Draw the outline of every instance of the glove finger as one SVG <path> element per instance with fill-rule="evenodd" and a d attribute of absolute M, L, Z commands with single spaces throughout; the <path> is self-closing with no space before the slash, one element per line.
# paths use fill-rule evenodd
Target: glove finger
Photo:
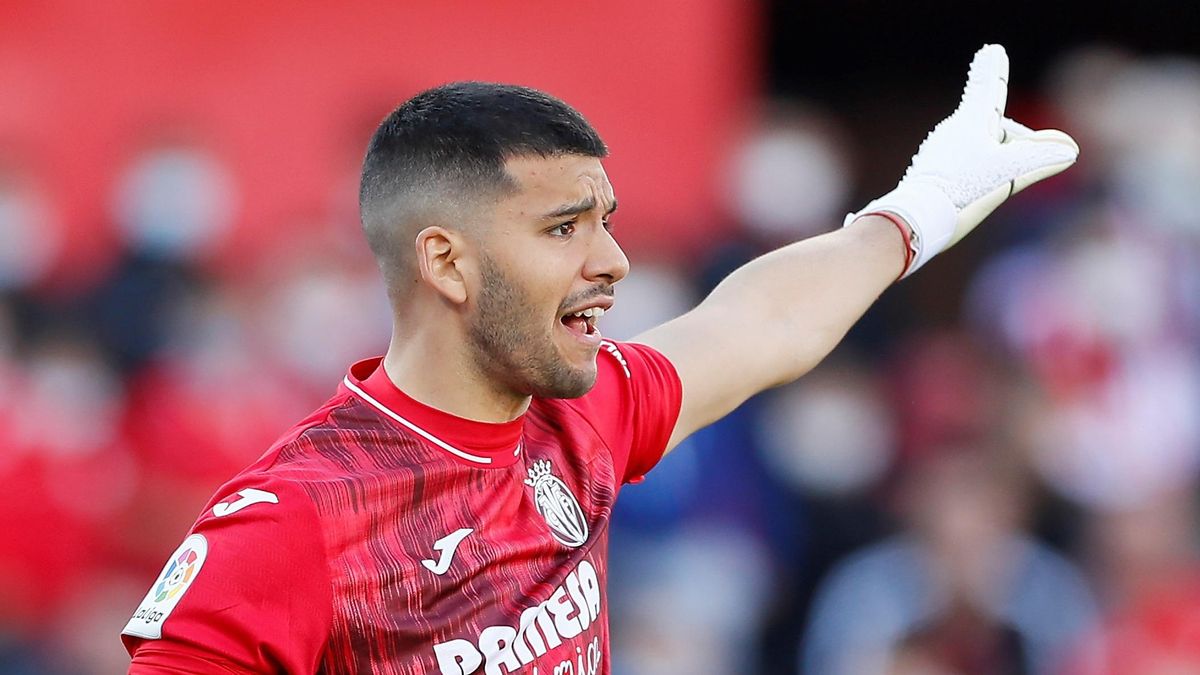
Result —
<path fill-rule="evenodd" d="M 1034 133 L 1034 130 L 1005 116 L 1001 121 L 1001 126 L 1002 134 L 1001 143 L 1008 142 L 1015 139 L 1027 137 Z"/>
<path fill-rule="evenodd" d="M 1073 152 L 1076 159 L 1080 151 L 1078 144 L 1073 138 L 1064 132 L 1054 129 L 1045 129 L 1033 132 L 1025 138 L 1039 142 L 1059 144 L 1068 148 Z"/>
<path fill-rule="evenodd" d="M 1078 155 L 1079 147 L 1072 137 L 1062 131 L 1051 129 L 1036 131 L 1010 118 L 1002 118 L 1001 127 L 1006 137 L 1002 142 L 1006 143 L 1021 139 L 1060 143 L 1072 149 Z"/>
<path fill-rule="evenodd" d="M 1023 175 L 1012 181 L 1009 196 L 1016 194 L 1035 183 L 1057 174 L 1070 167 L 1074 162 L 1073 160 L 1042 167 L 1042 168 Z"/>
<path fill-rule="evenodd" d="M 968 78 L 958 110 L 983 124 L 990 136 L 998 141 L 1002 138 L 1003 134 L 1000 124 L 1006 104 L 1009 63 L 1006 52 L 1001 45 L 986 45 L 976 52 L 969 69 Z"/>
<path fill-rule="evenodd" d="M 999 159 L 1006 173 L 1010 176 L 1011 195 L 1022 190 L 1036 182 L 1060 172 L 1073 164 L 1078 158 L 1079 148 L 1073 139 L 1065 133 L 1055 130 L 1032 131 L 1029 135 L 1009 141 L 1001 146 L 998 153 Z"/>

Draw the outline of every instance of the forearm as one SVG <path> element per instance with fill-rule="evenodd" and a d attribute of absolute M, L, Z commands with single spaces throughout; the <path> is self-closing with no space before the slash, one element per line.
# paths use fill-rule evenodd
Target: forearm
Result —
<path fill-rule="evenodd" d="M 797 379 L 823 359 L 878 296 L 901 274 L 906 257 L 904 239 L 895 223 L 882 216 L 864 216 L 845 228 L 783 247 L 747 263 L 724 280 L 701 304 L 687 314 L 633 338 L 660 351 L 673 363 L 683 384 L 683 405 L 668 450 L 692 432 L 723 417 L 755 393 Z"/>
<path fill-rule="evenodd" d="M 751 261 L 726 278 L 697 309 L 723 318 L 730 335 L 737 365 L 746 376 L 749 394 L 797 379 L 823 359 L 886 288 L 900 276 L 905 260 L 905 242 L 896 224 L 881 216 L 866 216 L 844 228 L 785 246 Z"/>

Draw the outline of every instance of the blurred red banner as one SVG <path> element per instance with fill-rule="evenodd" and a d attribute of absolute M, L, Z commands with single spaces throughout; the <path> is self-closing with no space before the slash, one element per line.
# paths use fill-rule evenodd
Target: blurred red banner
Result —
<path fill-rule="evenodd" d="M 618 236 L 633 250 L 680 257 L 721 228 L 715 193 L 721 160 L 760 85 L 756 5 L 735 0 L 565 2 L 550 0 L 511 2 L 164 2 L 136 0 L 114 3 L 64 1 L 4 3 L 0 11 L 0 165 L 16 165 L 45 187 L 67 232 L 66 268 L 104 259 L 117 245 L 109 216 L 113 183 L 123 165 L 142 147 L 166 135 L 204 144 L 230 165 L 238 182 L 239 208 L 235 229 L 221 252 L 234 266 L 252 258 L 298 223 L 353 215 L 357 166 L 374 124 L 398 103 L 419 90 L 456 78 L 507 81 L 538 87 L 564 98 L 588 116 L 612 148 L 608 170 L 621 200 Z"/>

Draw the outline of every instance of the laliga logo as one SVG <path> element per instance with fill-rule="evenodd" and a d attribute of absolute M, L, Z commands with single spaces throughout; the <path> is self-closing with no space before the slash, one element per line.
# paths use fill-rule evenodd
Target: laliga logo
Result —
<path fill-rule="evenodd" d="M 155 602 L 162 602 L 179 594 L 191 580 L 198 567 L 197 563 L 199 556 L 195 550 L 189 548 L 182 552 L 170 563 L 168 568 L 162 575 L 162 580 L 158 585 L 155 597 Z"/>
<path fill-rule="evenodd" d="M 172 554 L 164 568 L 123 630 L 122 634 L 151 639 L 160 639 L 162 635 L 162 626 L 181 599 L 189 586 L 195 581 L 207 557 L 208 543 L 203 534 L 191 534 Z"/>
<path fill-rule="evenodd" d="M 578 502 L 564 482 L 551 473 L 551 466 L 549 460 L 540 460 L 533 463 L 528 472 L 529 478 L 523 482 L 533 487 L 535 504 L 539 513 L 546 521 L 555 539 L 568 547 L 577 548 L 587 540 L 589 532 L 586 517 Z"/>

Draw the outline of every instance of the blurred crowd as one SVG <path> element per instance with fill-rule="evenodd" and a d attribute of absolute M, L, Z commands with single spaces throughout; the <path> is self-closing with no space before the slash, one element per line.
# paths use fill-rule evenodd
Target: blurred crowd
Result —
<path fill-rule="evenodd" d="M 1086 48 L 1061 59 L 1044 85 L 1037 109 L 1080 141 L 1084 157 L 1076 168 L 1004 206 L 972 240 L 888 292 L 830 358 L 800 382 L 762 395 L 679 447 L 641 485 L 625 488 L 613 528 L 611 587 L 614 671 L 620 675 L 799 673 L 815 675 L 1165 675 L 1200 672 L 1200 561 L 1196 496 L 1200 495 L 1200 219 L 1191 202 L 1200 191 L 1200 63 Z M 244 190 L 210 147 L 166 134 L 143 147 L 113 180 L 109 228 L 121 238 L 120 254 L 68 284 L 53 278 L 66 231 L 37 174 L 0 155 L 0 493 L 0 673 L 120 673 L 128 662 L 116 636 L 211 492 L 334 390 L 348 363 L 384 351 L 391 325 L 385 297 L 354 217 L 352 177 L 337 187 L 327 212 L 280 226 L 271 255 L 244 269 L 215 264 Z M 724 197 L 738 236 L 713 242 L 702 263 L 684 268 L 643 253 L 600 329 L 619 340 L 686 310 L 737 265 L 779 244 L 828 230 L 862 199 L 860 158 L 871 154 L 839 118 L 813 104 L 773 102 L 730 159 Z"/>
<path fill-rule="evenodd" d="M 1084 150 L 1078 167 L 1012 201 L 960 247 L 886 293 L 831 358 L 797 383 L 760 396 L 668 457 L 645 484 L 626 490 L 614 542 L 614 655 L 622 673 L 804 673 L 808 675 L 954 675 L 1045 674 L 1164 675 L 1200 672 L 1200 569 L 1197 471 L 1200 461 L 1200 220 L 1190 202 L 1200 191 L 1200 63 L 1187 59 L 1142 58 L 1095 47 L 1069 54 L 1056 63 L 1035 100 L 1015 100 L 1016 116 L 1070 130 Z M 773 105 L 732 161 L 728 196 L 741 236 L 715 245 L 705 268 L 632 279 L 625 293 L 672 300 L 652 322 L 695 300 L 737 264 L 778 244 L 827 229 L 864 200 L 857 170 L 878 152 L 847 132 L 849 121 L 794 101 Z"/>

